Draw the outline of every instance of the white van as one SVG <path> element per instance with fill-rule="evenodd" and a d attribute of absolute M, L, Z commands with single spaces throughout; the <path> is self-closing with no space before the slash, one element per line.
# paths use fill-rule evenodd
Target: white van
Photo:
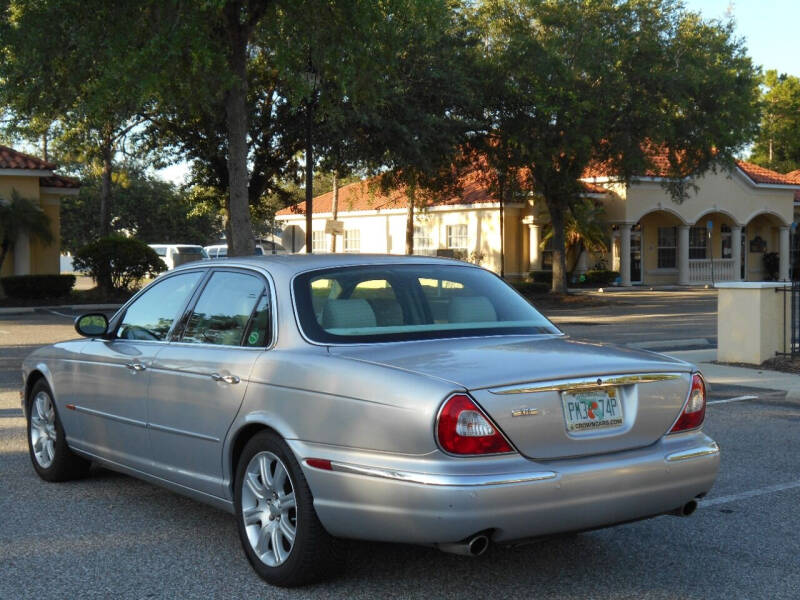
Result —
<path fill-rule="evenodd" d="M 148 244 L 158 254 L 161 259 L 167 266 L 169 270 L 186 263 L 210 258 L 202 246 L 196 245 L 174 244 Z"/>
<path fill-rule="evenodd" d="M 279 244 L 272 242 L 266 241 L 255 246 L 255 255 L 278 254 L 285 254 L 286 252 L 285 248 Z M 215 245 L 207 246 L 204 248 L 210 259 L 219 258 L 223 258 L 227 257 L 228 247 L 226 244 Z"/>

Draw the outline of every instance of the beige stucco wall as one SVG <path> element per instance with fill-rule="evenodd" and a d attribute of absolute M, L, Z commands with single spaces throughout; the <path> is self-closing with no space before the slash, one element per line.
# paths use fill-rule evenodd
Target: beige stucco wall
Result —
<path fill-rule="evenodd" d="M 12 193 L 15 189 L 22 197 L 32 201 L 39 206 L 50 219 L 53 241 L 49 246 L 34 238 L 30 240 L 30 274 L 58 274 L 60 270 L 60 195 L 48 193 L 41 193 L 38 176 L 0 176 L 0 198 L 10 199 Z M 14 252 L 12 246 L 0 270 L 0 276 L 14 275 Z"/>
<path fill-rule="evenodd" d="M 472 206 L 438 208 L 419 211 L 415 214 L 415 224 L 429 232 L 433 248 L 447 248 L 447 226 L 467 224 L 468 240 L 468 258 L 484 267 L 499 273 L 500 269 L 500 238 L 499 209 L 494 205 L 477 208 Z M 361 237 L 360 253 L 382 253 L 405 254 L 406 210 L 387 210 L 376 213 L 372 211 L 340 213 L 339 218 L 344 224 L 345 229 L 359 229 Z M 521 224 L 521 207 L 513 206 L 505 208 L 505 271 L 510 276 L 523 275 L 527 269 L 528 246 L 527 227 Z M 284 226 L 295 225 L 305 229 L 305 215 L 276 217 Z M 324 231 L 326 221 L 331 218 L 329 213 L 321 213 L 313 217 L 313 231 Z M 337 240 L 337 252 L 343 252 L 343 236 Z M 330 235 L 326 235 L 326 252 L 330 247 Z"/>

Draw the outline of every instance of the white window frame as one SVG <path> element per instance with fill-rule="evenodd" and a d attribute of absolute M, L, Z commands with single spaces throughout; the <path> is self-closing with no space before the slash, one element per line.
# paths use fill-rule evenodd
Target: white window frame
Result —
<path fill-rule="evenodd" d="M 467 224 L 454 224 L 446 226 L 446 241 L 448 249 L 468 251 L 469 247 L 469 230 Z M 456 228 L 462 231 L 456 232 Z"/>
<path fill-rule="evenodd" d="M 432 232 L 428 229 L 419 225 L 415 225 L 414 228 L 413 240 L 414 246 L 414 254 L 430 256 L 436 255 L 436 248 L 433 242 Z"/>
<path fill-rule="evenodd" d="M 677 228 L 673 226 L 674 227 L 659 227 L 657 233 L 658 237 L 657 242 L 657 269 L 673 269 L 677 267 L 677 256 L 678 252 L 677 245 Z M 673 250 L 673 260 L 671 265 L 661 265 L 661 250 Z M 662 237 L 661 230 L 672 230 L 673 245 L 662 245 Z"/>
<path fill-rule="evenodd" d="M 312 252 L 315 253 L 325 252 L 327 250 L 326 237 L 325 232 L 321 230 L 312 231 Z"/>
<path fill-rule="evenodd" d="M 356 253 L 360 252 L 360 229 L 345 229 L 343 237 L 343 244 L 344 252 L 351 252 Z"/>
<path fill-rule="evenodd" d="M 690 228 L 689 237 L 689 260 L 705 260 L 707 257 L 708 240 L 707 242 L 708 233 L 707 228 L 694 226 Z M 697 244 L 698 240 L 702 240 L 702 244 Z"/>

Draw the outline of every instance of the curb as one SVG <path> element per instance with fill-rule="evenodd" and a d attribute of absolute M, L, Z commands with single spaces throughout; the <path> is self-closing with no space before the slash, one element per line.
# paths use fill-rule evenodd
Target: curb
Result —
<path fill-rule="evenodd" d="M 65 305 L 45 306 L 23 307 L 12 307 L 0 308 L 0 316 L 24 314 L 30 314 L 43 311 L 72 310 L 75 311 L 108 310 L 117 310 L 122 304 L 88 304 L 86 305 Z"/>

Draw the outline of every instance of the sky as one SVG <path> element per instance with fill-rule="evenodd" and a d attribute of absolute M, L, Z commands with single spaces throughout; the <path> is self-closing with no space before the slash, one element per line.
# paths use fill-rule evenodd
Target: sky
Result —
<path fill-rule="evenodd" d="M 684 0 L 687 9 L 701 13 L 705 19 L 725 19 L 729 15 L 733 16 L 738 36 L 744 38 L 747 49 L 755 64 L 762 66 L 763 70 L 775 69 L 783 73 L 800 76 L 800 48 L 797 31 L 800 20 L 800 0 Z M 188 172 L 188 164 L 180 163 L 156 172 L 160 177 L 179 184 L 183 182 Z"/>
<path fill-rule="evenodd" d="M 771 69 L 800 77 L 800 52 L 798 52 L 798 24 L 800 24 L 800 0 L 684 0 L 687 9 L 699 12 L 707 19 L 724 18 L 730 11 L 734 19 L 738 36 L 744 38 L 748 53 L 756 65 L 761 65 L 765 71 Z"/>

